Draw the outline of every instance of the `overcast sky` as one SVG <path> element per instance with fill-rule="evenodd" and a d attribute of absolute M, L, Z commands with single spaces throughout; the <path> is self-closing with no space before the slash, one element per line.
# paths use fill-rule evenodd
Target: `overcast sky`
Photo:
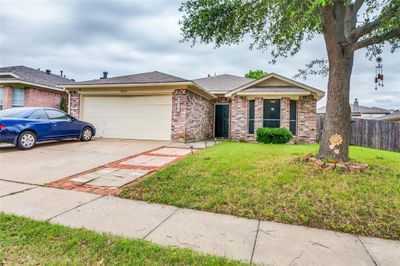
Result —
<path fill-rule="evenodd" d="M 0 0 L 0 66 L 22 65 L 43 69 L 51 69 L 54 74 L 63 69 L 67 77 L 81 81 L 100 77 L 103 71 L 109 71 L 109 77 L 157 70 L 188 79 L 200 78 L 207 75 L 228 73 L 243 76 L 249 69 L 263 69 L 268 72 L 275 72 L 290 78 L 307 63 L 314 59 L 326 57 L 325 47 L 322 38 L 318 38 L 304 45 L 301 51 L 295 56 L 284 60 L 280 60 L 274 65 L 267 64 L 271 59 L 269 53 L 263 53 L 254 50 L 250 51 L 246 42 L 239 45 L 214 49 L 213 45 L 198 45 L 191 47 L 189 43 L 180 43 L 182 37 L 178 23 L 182 15 L 178 10 L 181 1 L 169 0 L 42 0 Z M 400 109 L 400 52 L 391 55 L 388 48 L 382 56 L 384 61 L 385 86 L 374 91 L 375 62 L 366 59 L 364 51 L 357 52 L 353 70 L 350 98 L 351 103 L 357 97 L 361 105 Z M 327 79 L 311 75 L 304 83 L 326 91 Z M 318 105 L 325 106 L 325 98 Z"/>

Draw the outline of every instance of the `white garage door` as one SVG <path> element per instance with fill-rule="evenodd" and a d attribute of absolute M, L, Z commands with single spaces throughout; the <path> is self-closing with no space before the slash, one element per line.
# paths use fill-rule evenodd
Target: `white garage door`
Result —
<path fill-rule="evenodd" d="M 157 140 L 170 140 L 171 136 L 171 129 L 172 95 L 165 96 L 127 96 L 121 97 L 115 96 L 84 96 L 82 107 L 82 120 L 92 123 L 96 128 L 97 132 L 96 135 L 101 137 L 110 138 L 142 139 Z"/>

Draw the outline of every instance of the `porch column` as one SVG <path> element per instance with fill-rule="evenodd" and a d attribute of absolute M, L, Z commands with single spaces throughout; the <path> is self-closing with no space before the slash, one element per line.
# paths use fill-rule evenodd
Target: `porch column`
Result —
<path fill-rule="evenodd" d="M 73 116 L 79 119 L 81 119 L 80 115 L 80 102 L 81 98 L 79 93 L 74 91 L 71 91 L 69 94 L 69 113 Z"/>
<path fill-rule="evenodd" d="M 283 128 L 289 129 L 290 127 L 290 98 L 288 97 L 282 97 L 281 100 L 281 104 L 280 127 Z"/>
<path fill-rule="evenodd" d="M 299 143 L 314 143 L 316 140 L 317 125 L 316 102 L 317 102 L 313 95 L 308 96 L 303 96 L 299 98 L 298 105 L 298 122 L 297 137 L 296 141 Z"/>
<path fill-rule="evenodd" d="M 255 134 L 257 129 L 263 127 L 263 103 L 264 101 L 262 97 L 256 97 L 255 100 L 255 120 L 254 122 Z"/>
<path fill-rule="evenodd" d="M 232 98 L 231 107 L 231 133 L 230 135 L 232 140 L 240 140 L 244 141 L 247 140 L 248 115 L 247 114 L 247 98 L 243 96 L 235 96 Z"/>

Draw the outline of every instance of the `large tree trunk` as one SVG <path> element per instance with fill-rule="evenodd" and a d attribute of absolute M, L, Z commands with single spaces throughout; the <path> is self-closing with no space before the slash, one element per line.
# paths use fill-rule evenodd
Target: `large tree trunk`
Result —
<path fill-rule="evenodd" d="M 330 69 L 328 85 L 328 94 L 326 112 L 323 132 L 318 156 L 323 159 L 327 159 L 339 161 L 346 161 L 349 159 L 348 155 L 348 151 L 350 135 L 350 117 L 351 111 L 349 103 L 350 75 L 351 76 L 353 61 L 353 57 L 351 54 L 350 58 L 346 56 L 330 61 L 329 66 Z"/>
<path fill-rule="evenodd" d="M 318 157 L 322 159 L 341 161 L 348 161 L 350 130 L 350 119 L 351 111 L 349 103 L 349 99 L 350 81 L 352 70 L 354 56 L 354 52 L 347 48 L 344 33 L 346 29 L 344 21 L 345 11 L 343 5 L 337 5 L 332 8 L 327 6 L 324 10 L 323 15 L 324 38 L 327 50 L 329 65 L 329 76 L 327 102 L 324 126 Z"/>

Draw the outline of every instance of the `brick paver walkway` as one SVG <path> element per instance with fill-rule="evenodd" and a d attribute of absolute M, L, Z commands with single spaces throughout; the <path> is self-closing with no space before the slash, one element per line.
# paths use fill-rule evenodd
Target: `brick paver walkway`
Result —
<path fill-rule="evenodd" d="M 103 195 L 114 195 L 120 192 L 124 187 L 128 186 L 137 179 L 142 178 L 149 174 L 162 169 L 182 159 L 193 152 L 198 150 L 187 147 L 161 147 L 156 149 L 148 151 L 132 156 L 121 159 L 93 169 L 46 184 L 48 187 L 87 192 Z"/>

